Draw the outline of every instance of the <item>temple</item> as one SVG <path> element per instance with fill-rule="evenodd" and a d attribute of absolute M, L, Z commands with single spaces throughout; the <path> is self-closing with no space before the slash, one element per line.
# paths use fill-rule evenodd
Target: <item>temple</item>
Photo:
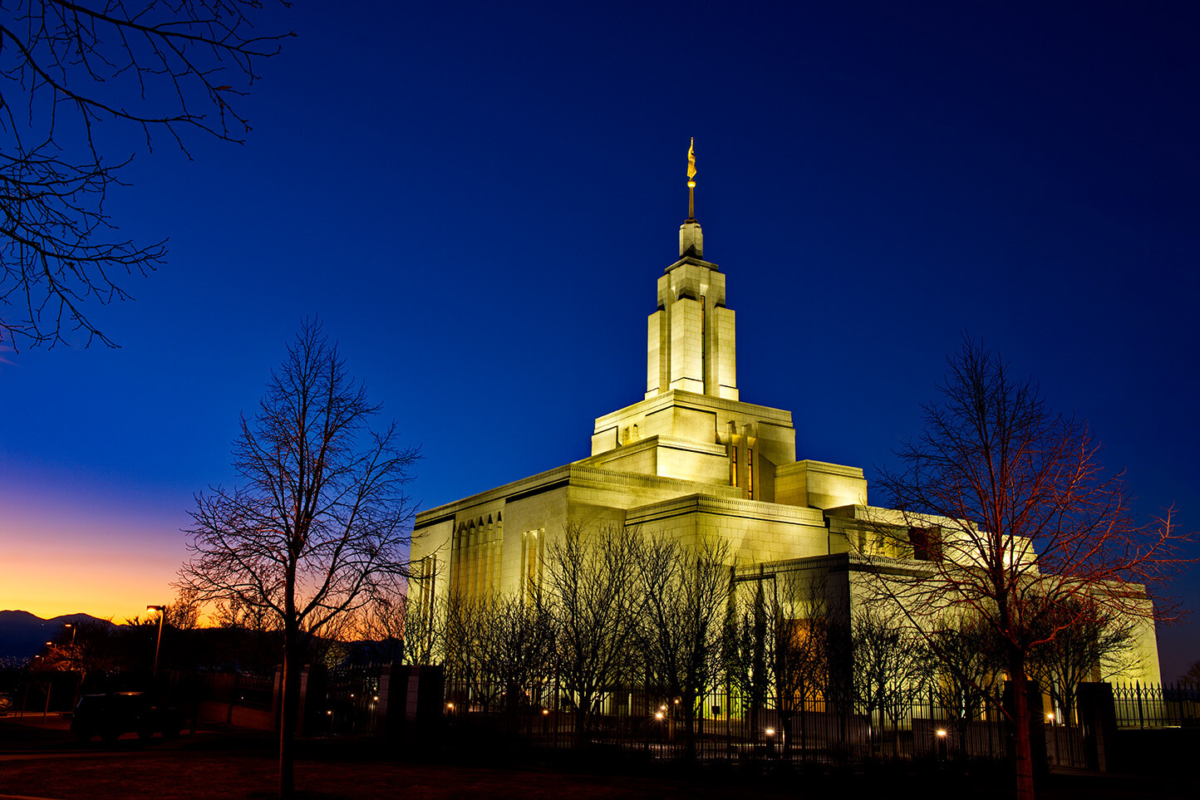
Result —
<path fill-rule="evenodd" d="M 716 536 L 729 544 L 735 575 L 757 580 L 783 572 L 803 573 L 826 607 L 848 613 L 862 593 L 862 576 L 870 570 L 869 557 L 883 552 L 877 533 L 881 519 L 893 512 L 868 506 L 868 485 L 861 468 L 796 457 L 796 436 L 790 411 L 742 401 L 737 379 L 735 311 L 727 305 L 726 274 L 705 256 L 703 230 L 691 215 L 679 229 L 679 256 L 657 279 L 654 310 L 648 317 L 645 395 L 641 401 L 595 419 L 588 458 L 424 511 L 416 519 L 412 552 L 417 596 L 474 600 L 510 593 L 526 596 L 542 586 L 549 540 L 570 526 L 624 525 L 694 543 Z M 1140 622 L 1137 664 L 1125 678 L 1158 681 L 1158 662 L 1152 621 Z M 910 563 L 923 557 L 919 546 L 894 555 Z M 689 161 L 689 192 L 695 190 L 693 162 Z"/>

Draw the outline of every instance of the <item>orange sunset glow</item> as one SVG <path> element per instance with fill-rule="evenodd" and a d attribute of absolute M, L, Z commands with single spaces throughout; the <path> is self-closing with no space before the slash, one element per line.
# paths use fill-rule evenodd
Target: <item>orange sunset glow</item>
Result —
<path fill-rule="evenodd" d="M 103 494 L 80 491 L 75 487 L 60 484 L 50 489 L 21 486 L 38 500 L 36 504 L 0 500 L 0 609 L 23 610 L 43 618 L 81 612 L 119 622 L 134 616 L 145 616 L 147 605 L 169 602 L 176 592 L 170 585 L 186 553 L 184 535 L 177 530 L 188 522 L 182 510 L 173 515 L 168 508 L 158 514 L 112 501 Z"/>

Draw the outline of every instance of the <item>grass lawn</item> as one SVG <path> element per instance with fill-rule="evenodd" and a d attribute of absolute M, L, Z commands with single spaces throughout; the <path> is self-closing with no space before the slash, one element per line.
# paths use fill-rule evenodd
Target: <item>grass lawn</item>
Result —
<path fill-rule="evenodd" d="M 1005 775 L 911 774 L 902 769 L 871 775 L 805 775 L 795 772 L 762 773 L 731 768 L 702 768 L 686 771 L 667 765 L 619 770 L 592 762 L 585 768 L 528 758 L 513 767 L 496 766 L 498 759 L 471 758 L 471 763 L 425 762 L 399 752 L 396 745 L 379 740 L 301 742 L 295 777 L 300 797 L 330 800 L 345 798 L 554 798 L 744 798 L 905 798 L 968 797 L 972 800 L 999 800 L 1010 797 L 1010 783 Z M 157 738 L 143 744 L 128 736 L 110 748 L 95 742 L 85 747 L 74 743 L 61 723 L 43 727 L 0 718 L 0 795 L 64 799 L 114 800 L 118 798 L 151 798 L 155 800 L 228 800 L 271 798 L 278 783 L 274 741 L 270 737 L 235 731 L 206 732 L 167 743 Z M 1038 797 L 1047 800 L 1074 798 L 1200 798 L 1200 784 L 1193 780 L 1085 774 L 1054 774 Z"/>

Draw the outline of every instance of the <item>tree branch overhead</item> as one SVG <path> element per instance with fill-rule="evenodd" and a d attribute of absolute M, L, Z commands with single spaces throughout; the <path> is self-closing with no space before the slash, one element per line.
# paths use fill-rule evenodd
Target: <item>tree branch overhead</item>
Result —
<path fill-rule="evenodd" d="M 144 245 L 119 236 L 103 205 L 111 188 L 123 185 L 119 174 L 142 145 L 151 152 L 156 138 L 165 136 L 187 155 L 189 131 L 235 143 L 242 143 L 251 126 L 234 98 L 245 96 L 258 77 L 258 63 L 279 53 L 281 41 L 292 34 L 260 35 L 253 26 L 263 7 L 257 0 L 206 0 L 177 3 L 152 0 L 130 3 L 118 0 L 89 4 L 52 0 L 18 0 L 0 6 L 0 343 L 55 346 L 77 330 L 87 341 L 117 346 L 90 318 L 91 307 L 132 298 L 121 285 L 122 276 L 148 273 L 166 262 L 165 241 Z M 95 123 L 115 121 L 139 133 L 139 140 L 114 158 L 98 140 Z"/>

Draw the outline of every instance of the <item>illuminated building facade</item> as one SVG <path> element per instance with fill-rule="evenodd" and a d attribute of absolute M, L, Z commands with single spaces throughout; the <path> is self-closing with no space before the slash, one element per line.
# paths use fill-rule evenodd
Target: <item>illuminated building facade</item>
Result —
<path fill-rule="evenodd" d="M 569 526 L 625 525 L 692 544 L 716 536 L 729 543 L 739 574 L 801 571 L 824 587 L 823 605 L 847 612 L 861 594 L 868 567 L 864 554 L 879 555 L 878 528 L 881 517 L 895 512 L 869 507 L 867 483 L 862 468 L 798 459 L 791 412 L 741 401 L 737 383 L 735 312 L 726 305 L 726 277 L 717 264 L 704 260 L 703 229 L 693 217 L 679 228 L 679 258 L 657 279 L 657 308 L 648 318 L 645 399 L 595 420 L 590 457 L 419 513 L 412 551 L 417 595 L 471 599 L 536 591 L 544 576 L 548 541 Z M 1140 625 L 1137 669 L 1124 677 L 1158 681 L 1158 664 L 1152 621 Z"/>

